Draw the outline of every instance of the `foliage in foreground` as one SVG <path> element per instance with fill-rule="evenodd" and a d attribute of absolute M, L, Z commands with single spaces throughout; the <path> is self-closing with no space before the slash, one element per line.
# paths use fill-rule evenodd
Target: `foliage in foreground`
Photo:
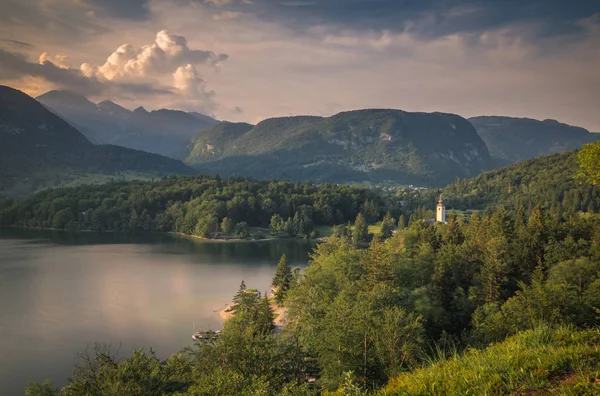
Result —
<path fill-rule="evenodd" d="M 600 329 L 577 331 L 569 327 L 552 328 L 547 326 L 540 326 L 533 330 L 525 331 L 502 342 L 481 350 L 472 349 L 463 354 L 457 354 L 447 359 L 440 360 L 429 366 L 400 375 L 392 380 L 380 394 L 385 395 L 441 395 L 552 394 L 591 395 L 600 393 Z"/>

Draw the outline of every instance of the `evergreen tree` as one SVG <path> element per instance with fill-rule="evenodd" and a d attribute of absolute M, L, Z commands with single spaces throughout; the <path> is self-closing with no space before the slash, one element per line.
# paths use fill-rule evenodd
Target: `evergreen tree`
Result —
<path fill-rule="evenodd" d="M 381 225 L 381 229 L 380 233 L 382 238 L 386 239 L 392 236 L 393 231 L 395 227 L 395 221 L 391 215 L 389 211 L 388 211 L 384 217 Z"/>
<path fill-rule="evenodd" d="M 357 216 L 352 234 L 353 242 L 356 244 L 367 242 L 368 238 L 368 225 L 366 220 L 362 213 L 359 213 Z"/>
<path fill-rule="evenodd" d="M 288 290 L 289 290 L 292 279 L 292 272 L 285 254 L 283 254 L 280 259 L 278 264 L 276 268 L 275 274 L 272 281 L 272 286 L 277 289 L 275 295 L 276 300 L 279 305 L 282 304 Z"/>

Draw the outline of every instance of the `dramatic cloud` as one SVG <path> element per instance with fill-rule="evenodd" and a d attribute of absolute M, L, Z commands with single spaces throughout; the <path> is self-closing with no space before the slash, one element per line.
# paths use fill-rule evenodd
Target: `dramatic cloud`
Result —
<path fill-rule="evenodd" d="M 214 95 L 214 91 L 208 91 L 206 87 L 206 81 L 201 77 L 199 75 L 195 67 L 191 64 L 186 64 L 188 65 L 177 68 L 173 76 L 174 82 L 174 86 L 185 100 L 185 104 L 179 105 L 186 110 L 200 110 L 210 113 L 216 108 L 213 99 Z"/>
<path fill-rule="evenodd" d="M 229 58 L 226 54 L 217 54 L 212 51 L 190 49 L 185 37 L 171 34 L 163 30 L 157 33 L 153 44 L 147 45 L 136 51 L 132 45 L 124 44 L 111 54 L 103 65 L 97 66 L 87 63 L 81 64 L 81 73 L 86 76 L 114 81 L 139 83 L 161 81 L 167 84 L 166 79 L 172 78 L 171 84 L 179 95 L 188 102 L 184 107 L 192 109 L 211 111 L 217 106 L 214 100 L 214 92 L 206 89 L 206 80 L 199 75 L 195 65 L 209 65 L 213 67 L 218 67 Z"/>
<path fill-rule="evenodd" d="M 252 122 L 266 117 L 300 114 L 329 115 L 338 111 L 369 107 L 391 107 L 414 111 L 445 111 L 467 116 L 493 114 L 555 119 L 600 131 L 600 115 L 596 108 L 600 98 L 600 51 L 600 3 L 596 1 L 532 0 L 254 0 L 3 0 L 0 6 L 0 81 L 31 93 L 61 87 L 107 99 L 128 98 L 119 102 L 129 107 L 167 107 L 209 112 L 222 119 Z"/>
<path fill-rule="evenodd" d="M 108 58 L 104 64 L 98 67 L 87 64 L 82 65 L 82 70 L 86 75 L 99 74 L 110 80 L 144 79 L 163 73 L 172 73 L 180 67 L 189 64 L 208 64 L 217 66 L 229 58 L 226 54 L 216 54 L 212 51 L 198 50 L 192 50 L 188 47 L 186 37 L 174 35 L 164 30 L 157 33 L 154 44 L 143 46 L 138 52 L 129 44 L 123 44 L 112 54 Z"/>
<path fill-rule="evenodd" d="M 36 78 L 48 83 L 54 88 L 67 89 L 85 95 L 92 96 L 103 95 L 123 98 L 138 95 L 159 95 L 172 94 L 168 89 L 153 85 L 115 82 L 100 80 L 93 76 L 87 76 L 83 74 L 79 70 L 56 64 L 52 60 L 58 59 L 45 53 L 40 56 L 39 63 L 29 62 L 23 55 L 0 49 L 0 81 L 17 81 L 24 78 Z M 58 56 L 59 61 L 66 58 Z"/>

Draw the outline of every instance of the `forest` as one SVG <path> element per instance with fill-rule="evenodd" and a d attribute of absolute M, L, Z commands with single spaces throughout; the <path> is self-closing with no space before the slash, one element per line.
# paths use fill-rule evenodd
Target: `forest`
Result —
<path fill-rule="evenodd" d="M 363 188 L 341 185 L 298 183 L 286 181 L 267 182 L 241 178 L 231 178 L 224 181 L 217 177 L 198 176 L 180 177 L 172 176 L 153 181 L 114 182 L 108 184 L 46 190 L 20 201 L 5 200 L 0 207 L 0 225 L 11 225 L 25 227 L 39 227 L 70 230 L 113 231 L 133 232 L 140 231 L 175 232 L 207 238 L 234 236 L 244 238 L 248 236 L 248 227 L 270 228 L 271 233 L 303 237 L 316 236 L 315 226 L 342 224 L 353 221 L 368 201 L 378 219 L 382 198 Z"/>
<path fill-rule="evenodd" d="M 499 210 L 488 216 L 480 216 L 476 211 L 469 219 L 450 217 L 446 224 L 418 221 L 386 238 L 382 234 L 364 248 L 351 235 L 333 236 L 316 248 L 308 268 L 301 275 L 289 268 L 278 271 L 273 284 L 285 291 L 276 298 L 288 310 L 287 325 L 282 333 L 274 333 L 274 313 L 268 298 L 242 286 L 236 298 L 236 315 L 225 324 L 222 336 L 215 340 L 205 341 L 161 361 L 153 353 L 139 350 L 122 361 L 97 345 L 97 351 L 83 357 L 70 382 L 61 392 L 66 395 L 93 394 L 111 395 L 240 394 L 272 395 L 287 394 L 365 394 L 376 392 L 399 394 L 415 386 L 409 379 L 430 362 L 441 364 L 454 355 L 466 359 L 471 351 L 482 349 L 516 335 L 520 338 L 507 340 L 530 353 L 524 353 L 523 362 L 541 366 L 528 384 L 541 391 L 557 391 L 556 377 L 569 376 L 575 378 L 566 385 L 592 394 L 599 387 L 594 382 L 600 371 L 600 353 L 597 330 L 591 331 L 600 322 L 600 216 L 595 214 L 560 217 L 536 207 L 531 210 Z M 566 349 L 537 363 L 538 355 L 531 353 L 531 346 L 519 344 L 519 339 L 534 339 L 547 344 L 573 342 L 564 348 L 585 348 L 586 360 L 582 363 L 578 354 Z M 471 389 L 486 389 L 491 395 L 524 391 L 523 384 L 500 376 L 491 378 Z M 499 346 L 505 363 L 496 368 L 500 373 L 515 367 L 507 347 Z M 52 390 L 51 383 L 29 385 L 28 395 L 39 395 Z M 410 394 L 447 394 L 442 391 L 431 392 L 426 378 L 424 387 Z M 475 382 L 479 372 L 474 367 L 464 376 Z M 591 345 L 575 341 L 579 338 L 597 340 Z"/>
<path fill-rule="evenodd" d="M 466 216 L 450 212 L 446 224 L 428 221 L 429 212 L 420 206 L 410 215 L 409 225 L 386 212 L 379 235 L 365 235 L 377 199 L 358 193 L 348 212 L 336 206 L 344 216 L 356 215 L 354 225 L 336 227 L 335 234 L 315 248 L 308 267 L 301 273 L 281 258 L 272 281 L 274 296 L 264 295 L 242 283 L 234 299 L 234 316 L 225 322 L 221 336 L 202 340 L 162 361 L 151 351 L 137 350 L 124 359 L 102 344 L 82 355 L 66 387 L 57 391 L 50 382 L 29 384 L 27 395 L 328 395 L 566 394 L 599 394 L 600 385 L 600 215 L 592 209 L 553 210 L 547 199 L 533 205 L 509 196 L 506 206 L 500 204 Z M 599 169 L 597 154 L 586 159 L 584 149 L 569 171 L 577 188 L 594 190 L 599 176 L 585 168 Z M 286 309 L 285 327 L 277 329 L 274 324 L 276 305 Z M 551 167 L 535 167 L 539 180 L 550 178 L 542 173 L 556 171 Z M 17 203 L 8 215 L 22 216 Z"/>

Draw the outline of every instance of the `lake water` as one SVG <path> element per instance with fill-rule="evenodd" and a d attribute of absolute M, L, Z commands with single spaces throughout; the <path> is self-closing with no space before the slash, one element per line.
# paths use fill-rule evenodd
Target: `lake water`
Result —
<path fill-rule="evenodd" d="M 21 395 L 28 381 L 41 381 L 49 377 L 58 388 L 66 384 L 78 353 L 97 342 L 120 346 L 121 355 L 129 355 L 134 348 L 151 346 L 161 359 L 191 344 L 193 327 L 219 329 L 222 324 L 217 312 L 229 302 L 243 279 L 249 287 L 267 291 L 280 255 L 285 253 L 293 265 L 305 267 L 312 244 L 301 241 L 232 242 L 225 243 L 201 241 L 169 235 L 146 235 L 71 233 L 9 229 L 0 231 L 0 395 Z"/>

